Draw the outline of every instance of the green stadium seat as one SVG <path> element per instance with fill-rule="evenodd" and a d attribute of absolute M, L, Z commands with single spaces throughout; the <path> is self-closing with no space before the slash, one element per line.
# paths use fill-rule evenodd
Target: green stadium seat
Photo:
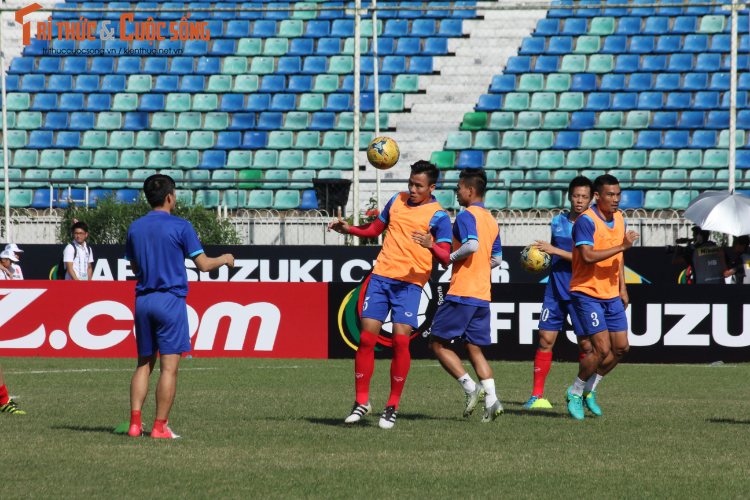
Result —
<path fill-rule="evenodd" d="M 583 108 L 584 104 L 584 94 L 581 92 L 564 92 L 560 94 L 559 102 L 557 106 L 557 110 L 562 111 L 577 111 Z"/>
<path fill-rule="evenodd" d="M 585 149 L 597 149 L 604 148 L 606 145 L 607 136 L 606 132 L 597 130 L 585 130 L 581 135 L 581 141 L 580 148 Z"/>
<path fill-rule="evenodd" d="M 520 150 L 516 150 L 513 155 L 513 160 L 510 168 L 515 169 L 533 169 L 537 167 L 538 161 L 538 151 Z"/>
<path fill-rule="evenodd" d="M 671 205 L 671 192 L 666 190 L 652 190 L 645 192 L 645 199 L 642 207 L 647 210 L 668 209 Z"/>
<path fill-rule="evenodd" d="M 129 174 L 127 169 L 109 169 L 104 172 L 104 182 L 100 185 L 104 188 L 111 189 L 119 189 L 128 187 Z"/>
<path fill-rule="evenodd" d="M 34 130 L 38 129 L 42 127 L 43 120 L 42 113 L 37 111 L 24 111 L 18 113 L 18 118 L 17 123 L 15 128 L 22 130 Z"/>
<path fill-rule="evenodd" d="M 272 180 L 289 180 L 289 175 L 288 171 L 284 170 L 272 170 L 266 170 L 264 179 L 265 181 Z M 289 187 L 288 183 L 272 182 L 263 182 L 263 188 L 268 189 L 276 189 L 287 188 Z"/>
<path fill-rule="evenodd" d="M 371 112 L 365 114 L 365 118 L 364 123 L 361 128 L 364 130 L 375 130 L 375 113 Z M 380 118 L 379 128 L 381 132 L 389 128 L 389 113 L 379 113 L 379 120 Z"/>
<path fill-rule="evenodd" d="M 622 157 L 620 163 L 620 168 L 627 169 L 635 169 L 642 168 L 646 166 L 647 156 L 647 152 L 644 150 L 627 150 L 622 153 Z"/>
<path fill-rule="evenodd" d="M 256 151 L 253 163 L 252 168 L 257 169 L 273 169 L 278 167 L 278 157 L 279 153 L 278 151 L 264 150 Z"/>
<path fill-rule="evenodd" d="M 53 169 L 59 168 L 63 166 L 65 161 L 65 153 L 63 150 L 49 149 L 47 150 L 42 150 L 40 156 L 38 165 L 40 168 Z M 90 163 L 91 151 L 77 151 L 81 153 L 88 153 Z M 71 156 L 74 152 L 76 151 L 71 151 Z"/>
<path fill-rule="evenodd" d="M 592 73 L 610 73 L 614 66 L 614 59 L 612 55 L 604 54 L 596 54 L 590 56 L 589 61 L 588 68 L 587 72 Z"/>
<path fill-rule="evenodd" d="M 566 112 L 546 112 L 544 118 L 544 123 L 541 128 L 551 130 L 562 130 L 568 127 L 569 121 L 569 114 Z"/>
<path fill-rule="evenodd" d="M 232 79 L 230 75 L 211 75 L 208 80 L 206 88 L 206 92 L 219 93 L 227 93 L 231 92 L 232 88 Z"/>
<path fill-rule="evenodd" d="M 110 150 L 98 150 L 94 152 L 93 161 L 91 155 L 90 156 L 91 151 L 86 151 L 90 154 L 87 156 L 73 156 L 73 150 L 69 156 L 68 167 L 82 168 L 86 168 L 93 165 L 94 168 L 103 169 L 110 169 L 118 167 L 119 157 L 118 151 Z"/>
<path fill-rule="evenodd" d="M 584 176 L 593 181 L 594 180 L 598 177 L 606 174 L 606 171 L 598 169 L 587 169 L 582 171 L 581 170 L 580 175 Z"/>
<path fill-rule="evenodd" d="M 500 145 L 500 133 L 495 131 L 477 131 L 475 137 L 473 148 L 471 149 L 488 150 L 498 149 Z"/>
<path fill-rule="evenodd" d="M 490 210 L 499 210 L 507 208 L 508 204 L 508 190 L 491 189 L 491 190 L 486 191 L 485 198 L 485 207 Z"/>
<path fill-rule="evenodd" d="M 131 93 L 118 93 L 114 95 L 112 103 L 111 111 L 118 111 L 125 112 L 136 111 L 138 104 L 138 95 Z"/>
<path fill-rule="evenodd" d="M 288 20 L 282 20 L 279 26 L 279 30 L 277 36 L 281 37 L 290 38 L 297 38 L 302 37 L 303 33 L 303 22 L 300 20 Z"/>
<path fill-rule="evenodd" d="M 374 138 L 372 132 L 367 131 L 363 131 L 359 133 L 359 149 L 363 151 L 366 150 L 369 144 Z M 353 134 L 349 134 L 349 138 L 347 144 L 347 148 L 353 148 Z"/>
<path fill-rule="evenodd" d="M 240 74 L 235 77 L 233 90 L 232 91 L 236 93 L 253 93 L 258 91 L 259 85 L 259 77 L 256 75 L 252 75 Z M 246 61 L 246 58 L 241 58 Z"/>
<path fill-rule="evenodd" d="M 214 94 L 207 94 L 195 94 L 193 97 L 192 111 L 197 111 L 204 112 L 215 111 L 218 107 L 218 95 Z"/>
<path fill-rule="evenodd" d="M 353 166 L 354 158 L 353 151 L 337 151 L 335 152 L 331 168 L 335 169 L 346 170 L 352 170 Z M 325 137 L 324 140 L 325 143 Z"/>
<path fill-rule="evenodd" d="M 570 54 L 562 56 L 562 57 L 559 69 L 559 73 L 582 73 L 586 71 L 586 56 L 582 55 L 575 55 Z"/>
<path fill-rule="evenodd" d="M 501 170 L 510 167 L 510 151 L 490 151 L 487 155 L 487 159 L 485 160 L 484 167 L 489 170 Z"/>
<path fill-rule="evenodd" d="M 380 112 L 404 112 L 404 94 L 398 93 L 383 93 L 380 98 Z"/>
<path fill-rule="evenodd" d="M 136 75 L 130 75 L 128 78 L 126 91 L 129 92 L 140 93 L 149 92 L 153 89 L 153 84 L 152 75 L 146 75 L 138 74 Z"/>
<path fill-rule="evenodd" d="M 114 131 L 110 133 L 109 139 L 109 143 L 107 147 L 110 149 L 129 149 L 133 148 L 135 140 L 135 135 L 133 131 Z"/>
<path fill-rule="evenodd" d="M 81 180 L 95 181 L 84 184 L 74 184 L 73 187 L 79 187 L 84 188 L 87 184 L 89 188 L 97 188 L 101 186 L 101 182 L 94 182 L 98 180 L 103 179 L 103 171 L 100 169 L 81 169 L 78 173 L 77 178 Z"/>
<path fill-rule="evenodd" d="M 351 37 L 344 40 L 344 46 L 341 52 L 342 55 L 354 55 L 354 38 Z M 360 55 L 366 55 L 369 45 L 369 38 L 363 37 L 360 40 Z M 366 32 L 363 31 L 363 36 Z"/>
<path fill-rule="evenodd" d="M 211 178 L 213 181 L 220 180 L 237 180 L 236 171 L 232 170 L 218 169 L 212 172 Z M 209 184 L 209 188 L 221 189 L 219 190 L 230 189 L 238 186 L 235 184 L 231 184 L 219 182 L 213 182 Z"/>
<path fill-rule="evenodd" d="M 598 36 L 605 36 L 612 35 L 615 30 L 615 17 L 594 17 L 591 21 L 588 33 L 589 35 Z"/>
<path fill-rule="evenodd" d="M 170 112 L 182 112 L 191 110 L 191 94 L 184 94 L 172 93 L 167 95 L 166 100 L 165 107 L 165 111 Z"/>
<path fill-rule="evenodd" d="M 600 51 L 601 45 L 601 40 L 600 36 L 581 36 L 577 38 L 575 48 L 573 51 L 574 54 L 594 54 Z"/>
<path fill-rule="evenodd" d="M 441 151 L 437 152 L 432 152 L 430 159 L 430 162 L 436 165 L 440 169 L 451 169 L 455 168 L 455 153 L 452 151 Z"/>
<path fill-rule="evenodd" d="M 259 182 L 250 182 L 253 181 L 258 181 L 262 180 L 262 172 L 259 170 L 240 170 L 239 172 L 238 179 L 241 181 L 247 181 L 245 182 L 240 182 L 238 186 L 241 189 L 252 189 L 259 188 L 262 184 Z"/>
<path fill-rule="evenodd" d="M 162 175 L 166 175 L 170 177 L 175 181 L 184 179 L 185 172 L 183 170 L 173 169 L 164 169 L 157 172 Z M 105 179 L 106 177 L 106 171 L 105 173 Z"/>
<path fill-rule="evenodd" d="M 282 130 L 291 130 L 298 131 L 307 129 L 309 122 L 309 112 L 287 112 L 285 117 L 283 127 L 282 125 Z"/>
<path fill-rule="evenodd" d="M 18 168 L 32 168 L 36 167 L 39 161 L 39 152 L 36 150 L 16 150 L 13 155 L 11 166 Z"/>
<path fill-rule="evenodd" d="M 567 155 L 566 168 L 574 168 L 578 169 L 587 168 L 592 165 L 592 152 L 589 150 L 580 150 L 576 151 L 569 151 Z"/>
<path fill-rule="evenodd" d="M 134 169 L 144 167 L 146 162 L 146 152 L 143 150 L 126 150 L 119 153 L 119 168 Z M 171 152 L 161 152 L 169 156 L 169 166 L 171 167 Z M 117 152 L 113 152 L 116 160 Z M 106 154 L 110 152 L 102 152 Z M 95 160 L 95 165 L 98 165 Z M 99 153 L 97 150 L 97 156 Z"/>
<path fill-rule="evenodd" d="M 280 152 L 278 162 L 278 168 L 283 169 L 298 169 L 303 167 L 304 159 L 304 152 L 299 150 L 285 150 Z"/>
<path fill-rule="evenodd" d="M 181 205 L 188 206 L 193 206 L 193 191 L 190 189 L 176 189 L 176 196 L 177 200 Z"/>
<path fill-rule="evenodd" d="M 542 74 L 526 73 L 521 75 L 519 82 L 517 86 L 516 90 L 520 92 L 538 92 L 542 90 L 544 86 L 544 75 Z"/>
<path fill-rule="evenodd" d="M 341 171 L 333 170 L 321 170 L 318 175 L 319 180 L 320 179 L 342 179 L 343 177 L 342 173 Z"/>
<path fill-rule="evenodd" d="M 687 184 L 684 182 L 666 182 L 675 179 L 687 179 L 688 175 L 687 170 L 683 169 L 673 168 L 669 168 L 671 169 L 663 170 L 661 178 L 662 182 L 657 186 L 661 189 L 669 189 L 673 190 L 687 188 Z"/>
<path fill-rule="evenodd" d="M 229 114 L 225 112 L 210 112 L 205 115 L 203 130 L 220 131 L 225 130 L 229 125 Z"/>
<path fill-rule="evenodd" d="M 722 130 L 719 135 L 718 148 L 729 148 L 729 130 Z M 745 144 L 745 130 L 735 130 L 735 143 L 737 148 L 743 147 Z"/>
<path fill-rule="evenodd" d="M 729 155 L 727 150 L 712 149 L 704 151 L 702 167 L 714 169 L 727 168 L 729 164 Z"/>
<path fill-rule="evenodd" d="M 199 164 L 200 156 L 200 152 L 193 150 L 178 150 L 175 155 L 174 164 L 175 168 L 197 168 Z"/>
<path fill-rule="evenodd" d="M 311 180 L 315 178 L 315 171 L 306 169 L 300 169 L 292 171 L 291 180 L 306 180 L 311 182 L 299 183 L 290 183 L 289 186 L 292 189 L 312 189 L 313 187 Z"/>
<path fill-rule="evenodd" d="M 171 151 L 151 151 L 148 156 L 148 163 L 144 165 L 144 164 L 129 166 L 123 162 L 119 165 L 125 168 L 139 168 L 143 166 L 147 166 L 151 168 L 169 168 L 173 167 L 173 159 Z M 140 152 L 145 154 L 145 150 Z M 176 168 L 180 168 L 178 165 Z"/>
<path fill-rule="evenodd" d="M 227 162 L 225 168 L 238 169 L 242 169 L 249 168 L 252 164 L 252 153 L 249 151 L 231 151 L 228 153 Z"/>
<path fill-rule="evenodd" d="M 207 131 L 195 131 L 190 133 L 190 141 L 188 147 L 190 149 L 211 149 L 214 145 L 214 133 Z"/>
<path fill-rule="evenodd" d="M 489 130 L 508 130 L 514 128 L 515 118 L 515 114 L 512 112 L 493 112 L 490 116 L 489 123 L 486 128 Z"/>
<path fill-rule="evenodd" d="M 610 132 L 608 148 L 611 149 L 627 149 L 632 148 L 635 140 L 633 130 L 614 130 Z M 606 136 L 606 132 L 602 131 L 592 131 L 598 134 L 602 134 Z M 582 143 L 582 148 L 583 147 L 583 140 Z M 587 130 L 584 135 L 588 132 Z"/>
<path fill-rule="evenodd" d="M 243 73 L 248 72 L 246 73 L 257 75 L 266 75 L 274 73 L 274 58 L 270 57 L 254 57 L 250 65 L 249 71 L 243 71 Z M 233 63 L 232 68 L 237 69 Z M 225 60 L 225 66 L 227 63 L 226 58 Z M 233 75 L 237 73 L 232 72 Z M 227 71 L 222 71 L 225 73 Z"/>
<path fill-rule="evenodd" d="M 535 204 L 536 196 L 534 191 L 526 190 L 517 190 L 512 192 L 511 199 L 509 206 L 510 209 L 527 210 L 533 208 Z"/>
<path fill-rule="evenodd" d="M 534 131 L 529 133 L 527 148 L 531 149 L 544 150 L 549 149 L 553 146 L 554 138 L 553 132 L 547 131 Z"/>
<path fill-rule="evenodd" d="M 192 131 L 201 129 L 202 118 L 202 114 L 199 112 L 180 112 L 177 116 L 177 121 L 176 125 L 175 130 L 186 131 Z"/>
<path fill-rule="evenodd" d="M 7 144 L 9 149 L 19 149 L 25 147 L 28 141 L 27 135 L 27 131 L 13 130 L 9 130 L 7 133 Z"/>
<path fill-rule="evenodd" d="M 457 204 L 455 200 L 455 191 L 448 189 L 437 189 L 433 191 L 433 195 L 442 208 L 450 210 Z"/>
<path fill-rule="evenodd" d="M 6 111 L 6 117 L 7 127 L 8 129 L 12 129 L 16 128 L 16 119 L 17 115 L 15 111 Z"/>
<path fill-rule="evenodd" d="M 322 110 L 325 105 L 325 96 L 322 94 L 311 93 L 301 94 L 299 104 L 296 108 L 300 111 L 304 111 L 313 112 Z"/>
<path fill-rule="evenodd" d="M 470 149 L 472 145 L 472 133 L 468 131 L 452 131 L 448 133 L 447 140 L 445 144 L 444 148 L 448 150 L 461 150 Z"/>
<path fill-rule="evenodd" d="M 657 183 L 640 182 L 638 181 L 649 180 L 659 180 L 660 176 L 660 172 L 657 170 L 642 170 L 644 169 L 636 171 L 635 176 L 635 181 L 632 186 L 635 189 L 651 189 L 657 187 Z"/>
<path fill-rule="evenodd" d="M 600 129 L 617 129 L 623 127 L 623 117 L 624 113 L 621 111 L 606 111 L 600 113 L 598 118 L 598 122 L 595 126 L 595 128 Z"/>
<path fill-rule="evenodd" d="M 549 170 L 530 170 L 526 172 L 525 177 L 526 180 L 537 181 L 545 181 L 544 183 L 530 182 L 524 183 L 522 187 L 525 189 L 540 189 L 544 188 L 549 187 L 549 180 L 551 179 L 551 175 Z"/>
<path fill-rule="evenodd" d="M 252 209 L 269 209 L 273 204 L 273 191 L 266 190 L 255 189 L 249 192 L 245 208 Z"/>
<path fill-rule="evenodd" d="M 26 111 L 30 106 L 30 93 L 21 93 L 11 92 L 6 95 L 6 109 L 13 111 Z"/>
<path fill-rule="evenodd" d="M 168 131 L 164 132 L 163 143 L 163 148 L 174 149 L 181 149 L 187 147 L 188 137 L 188 133 L 185 131 Z"/>
<path fill-rule="evenodd" d="M 328 75 L 322 74 L 316 76 L 314 86 L 312 92 L 321 93 L 329 93 L 336 92 L 339 87 L 339 79 L 338 75 Z"/>
<path fill-rule="evenodd" d="M 240 38 L 237 44 L 236 55 L 237 55 L 236 59 L 240 59 L 239 55 L 240 56 L 251 57 L 255 56 L 260 55 L 262 47 L 262 40 L 259 38 Z M 226 64 L 226 59 L 229 58 L 225 58 L 225 66 Z M 239 72 L 244 74 L 244 71 Z M 246 65 L 246 59 L 245 62 Z"/>
<path fill-rule="evenodd" d="M 476 131 L 485 129 L 487 125 L 487 112 L 473 112 L 471 113 L 464 113 L 463 121 L 459 129 L 467 131 Z"/>
<path fill-rule="evenodd" d="M 401 74 L 396 76 L 391 92 L 402 93 L 414 93 L 419 92 L 419 75 L 411 75 Z"/>
<path fill-rule="evenodd" d="M 206 170 L 189 170 L 186 174 L 185 179 L 189 180 L 204 181 L 206 182 L 193 182 L 185 184 L 185 186 L 188 186 L 192 189 L 204 189 L 208 187 L 208 182 L 210 178 L 210 171 Z"/>
<path fill-rule="evenodd" d="M 158 149 L 161 144 L 161 132 L 155 131 L 139 131 L 136 136 L 135 147 L 137 149 Z"/>
<path fill-rule="evenodd" d="M 515 188 L 519 188 L 522 184 L 524 177 L 523 172 L 518 170 L 503 170 L 503 171 L 498 172 L 497 180 L 503 181 L 498 183 L 498 187 L 503 187 L 507 189 Z"/>
<path fill-rule="evenodd" d="M 515 128 L 519 130 L 535 130 L 541 128 L 542 122 L 542 113 L 538 111 L 528 111 L 526 112 L 519 112 L 517 118 L 517 122 Z M 513 128 L 512 125 L 508 128 Z"/>
<path fill-rule="evenodd" d="M 215 208 L 220 205 L 220 192 L 217 190 L 197 190 L 195 197 L 194 205 L 201 205 L 205 208 L 210 209 Z"/>
<path fill-rule="evenodd" d="M 695 169 L 690 172 L 690 180 L 700 181 L 707 180 L 713 181 L 715 177 L 715 171 L 706 169 Z M 695 182 L 690 184 L 690 187 L 694 189 L 710 189 L 714 187 L 714 182 Z"/>
<path fill-rule="evenodd" d="M 326 150 L 320 151 L 311 151 L 307 153 L 306 163 L 304 164 L 304 168 L 309 169 L 315 170 L 326 169 L 330 168 L 331 164 L 331 152 Z"/>
<path fill-rule="evenodd" d="M 269 38 L 265 40 L 263 51 L 263 55 L 273 57 L 284 56 L 288 52 L 289 46 L 289 42 L 287 38 Z"/>
<path fill-rule="evenodd" d="M 230 209 L 237 209 L 242 208 L 246 204 L 247 192 L 239 189 L 231 188 L 233 189 L 227 189 L 224 193 L 222 204 Z"/>
<path fill-rule="evenodd" d="M 9 179 L 15 178 L 19 178 L 23 177 L 21 169 L 9 168 L 8 173 Z M 9 188 L 13 189 L 14 188 L 20 187 L 21 183 L 14 181 L 9 181 Z M 4 188 L 5 184 L 4 183 L 4 175 L 0 175 L 0 188 Z M 71 177 L 75 177 L 75 171 L 70 171 Z M 53 171 L 53 179 L 56 172 L 58 171 Z"/>
<path fill-rule="evenodd" d="M 547 75 L 546 83 L 544 90 L 548 92 L 566 92 L 570 89 L 572 82 L 572 78 L 570 74 L 564 73 L 556 73 Z"/>
<path fill-rule="evenodd" d="M 652 169 L 661 169 L 670 168 L 674 166 L 675 154 L 674 150 L 652 150 L 649 155 L 648 167 Z"/>
<path fill-rule="evenodd" d="M 145 169 L 136 169 L 132 171 L 131 177 L 131 181 L 128 185 L 132 188 L 138 189 L 142 189 L 144 181 L 149 177 L 156 174 L 156 170 L 144 168 Z"/>
<path fill-rule="evenodd" d="M 547 111 L 556 109 L 557 94 L 553 93 L 545 92 L 537 92 L 532 94 L 529 109 L 539 111 Z"/>
<path fill-rule="evenodd" d="M 709 15 L 701 18 L 700 25 L 696 33 L 704 33 L 708 34 L 713 33 L 722 33 L 725 27 L 725 21 L 726 17 L 722 15 Z"/>
<path fill-rule="evenodd" d="M 514 92 L 510 92 L 505 95 L 503 102 L 503 111 L 524 111 L 528 109 L 530 101 L 530 97 L 529 93 Z"/>
<path fill-rule="evenodd" d="M 539 156 L 537 168 L 555 170 L 563 167 L 565 163 L 565 153 L 562 151 L 542 151 Z"/>
<path fill-rule="evenodd" d="M 100 130 L 107 130 L 111 131 L 118 130 L 122 127 L 122 113 L 118 112 L 100 112 L 97 117 L 95 129 Z"/>
<path fill-rule="evenodd" d="M 563 169 L 559 169 L 554 172 L 553 177 L 554 180 L 569 182 L 576 177 L 579 173 L 575 170 Z"/>
<path fill-rule="evenodd" d="M 727 190 L 728 188 L 729 171 L 727 169 L 723 169 L 718 171 L 716 177 L 717 181 L 724 181 L 722 182 L 717 182 L 714 187 L 721 190 Z M 735 188 L 740 188 L 742 185 L 743 176 L 742 171 L 738 169 L 739 170 L 735 170 Z"/>
<path fill-rule="evenodd" d="M 317 16 L 317 12 L 314 10 L 298 10 L 305 8 L 314 8 L 318 5 L 314 2 L 298 2 L 294 4 L 295 9 L 291 14 L 292 19 L 303 20 L 314 20 Z"/>
<path fill-rule="evenodd" d="M 48 170 L 38 169 L 32 169 L 26 171 L 24 177 L 25 181 L 21 184 L 25 188 L 43 188 L 49 186 L 49 176 L 50 174 Z"/>
<path fill-rule="evenodd" d="M 290 149 L 293 147 L 294 133 L 287 131 L 273 131 L 268 134 L 268 141 L 267 148 L 272 149 Z"/>
<path fill-rule="evenodd" d="M 607 150 L 598 150 L 594 152 L 594 157 L 592 165 L 593 167 L 609 169 L 613 168 L 617 168 L 619 165 L 619 154 L 617 151 Z"/>
<path fill-rule="evenodd" d="M 29 207 L 33 201 L 34 191 L 33 189 L 12 189 L 9 193 L 9 204 L 11 208 L 22 208 Z"/>
<path fill-rule="evenodd" d="M 341 130 L 352 131 L 354 127 L 354 119 L 353 112 L 342 112 L 338 114 L 338 122 L 334 128 L 334 130 Z"/>
<path fill-rule="evenodd" d="M 287 210 L 296 209 L 300 204 L 300 192 L 296 190 L 278 190 L 276 194 L 272 208 L 276 210 Z"/>
<path fill-rule="evenodd" d="M 699 195 L 699 191 L 695 190 L 678 190 L 673 193 L 672 199 L 672 203 L 670 208 L 677 210 L 683 210 L 687 208 L 691 200 Z"/>
<path fill-rule="evenodd" d="M 550 209 L 561 208 L 563 205 L 563 191 L 559 190 L 544 190 L 539 192 L 537 197 L 536 208 L 541 209 Z"/>
<path fill-rule="evenodd" d="M 624 126 L 622 128 L 631 129 L 647 129 L 650 125 L 650 111 L 638 111 L 634 110 L 629 112 Z"/>
<path fill-rule="evenodd" d="M 631 183 L 625 181 L 630 181 L 633 175 L 632 172 L 633 171 L 621 169 L 613 169 L 608 172 L 609 175 L 612 175 L 617 178 L 620 182 L 621 188 L 626 189 L 631 188 Z"/>
<path fill-rule="evenodd" d="M 525 148 L 526 144 L 526 132 L 518 131 L 508 131 L 503 134 L 502 145 L 501 147 L 504 149 L 521 149 Z"/>
<path fill-rule="evenodd" d="M 60 169 L 53 170 L 50 177 L 55 187 L 65 188 L 70 186 L 69 182 L 62 183 L 55 179 L 71 179 L 76 177 L 76 171 L 71 169 L 65 168 L 58 168 Z M 18 176 L 20 176 L 20 171 L 18 171 Z M 2 182 L 0 182 L 0 186 L 2 186 Z M 11 187 L 13 187 L 12 184 L 11 182 Z"/>
<path fill-rule="evenodd" d="M 176 128 L 176 114 L 172 112 L 157 112 L 152 114 L 151 119 L 151 123 L 150 128 L 154 130 L 158 130 L 162 131 L 173 130 Z"/>
<path fill-rule="evenodd" d="M 331 56 L 329 62 L 328 73 L 333 74 L 349 74 L 353 73 L 353 56 Z"/>

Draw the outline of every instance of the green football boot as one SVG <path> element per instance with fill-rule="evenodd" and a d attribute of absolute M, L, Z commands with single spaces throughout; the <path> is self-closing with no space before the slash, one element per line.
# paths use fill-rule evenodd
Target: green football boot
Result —
<path fill-rule="evenodd" d="M 589 409 L 594 415 L 601 416 L 602 412 L 596 401 L 595 397 L 596 395 L 596 391 L 583 391 L 583 406 Z"/>
<path fill-rule="evenodd" d="M 569 413 L 576 419 L 584 419 L 583 400 L 582 396 L 578 395 L 571 394 L 569 387 L 566 393 L 566 398 L 569 404 L 567 405 Z"/>

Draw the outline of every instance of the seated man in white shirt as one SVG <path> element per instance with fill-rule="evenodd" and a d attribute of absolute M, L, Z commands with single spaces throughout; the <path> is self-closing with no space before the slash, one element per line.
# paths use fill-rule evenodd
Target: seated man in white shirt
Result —
<path fill-rule="evenodd" d="M 17 260 L 11 266 L 8 270 L 13 274 L 13 279 L 18 280 L 23 280 L 23 274 L 20 266 L 18 263 L 20 260 L 20 254 L 24 251 L 20 249 L 17 244 L 9 244 L 5 246 L 5 250 L 12 252 Z"/>
<path fill-rule="evenodd" d="M 13 252 L 9 250 L 4 250 L 0 255 L 0 280 L 14 280 L 13 274 L 11 270 L 12 263 L 18 262 Z"/>
<path fill-rule="evenodd" d="M 89 280 L 93 273 L 93 263 L 94 261 L 92 249 L 85 243 L 88 236 L 88 227 L 86 223 L 82 222 L 76 222 L 73 226 L 73 242 L 67 245 L 64 250 L 63 259 L 66 269 L 65 280 Z"/>

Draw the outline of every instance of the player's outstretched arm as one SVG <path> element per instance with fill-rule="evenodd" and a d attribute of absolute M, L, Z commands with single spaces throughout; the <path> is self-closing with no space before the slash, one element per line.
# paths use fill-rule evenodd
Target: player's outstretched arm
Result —
<path fill-rule="evenodd" d="M 219 268 L 224 265 L 226 265 L 230 268 L 234 268 L 234 257 L 230 254 L 225 254 L 216 258 L 210 258 L 205 255 L 205 253 L 200 253 L 193 260 L 195 263 L 197 268 L 202 272 L 209 272 Z"/>
<path fill-rule="evenodd" d="M 596 250 L 591 245 L 583 244 L 576 246 L 579 251 L 583 261 L 587 264 L 593 264 L 607 259 L 631 248 L 634 242 L 639 239 L 639 234 L 633 231 L 628 231 L 625 235 L 622 244 L 612 247 L 608 249 Z"/>
<path fill-rule="evenodd" d="M 536 248 L 549 254 L 558 256 L 568 261 L 572 261 L 572 252 L 568 252 L 554 246 L 550 243 L 542 240 L 533 240 L 535 241 L 534 245 Z"/>

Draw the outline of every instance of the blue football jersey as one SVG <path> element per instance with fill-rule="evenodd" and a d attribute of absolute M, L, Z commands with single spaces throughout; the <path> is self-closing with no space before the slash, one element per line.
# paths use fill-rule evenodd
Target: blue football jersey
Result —
<path fill-rule="evenodd" d="M 549 294 L 551 291 L 552 296 L 559 300 L 570 300 L 570 295 L 569 288 L 572 275 L 572 263 L 561 257 L 554 255 L 552 257 L 551 273 L 548 281 L 546 293 Z M 573 243 L 572 234 L 573 224 L 568 217 L 569 213 L 557 215 L 552 221 L 551 226 L 552 235 L 550 243 L 555 247 L 569 252 L 573 252 Z"/>

